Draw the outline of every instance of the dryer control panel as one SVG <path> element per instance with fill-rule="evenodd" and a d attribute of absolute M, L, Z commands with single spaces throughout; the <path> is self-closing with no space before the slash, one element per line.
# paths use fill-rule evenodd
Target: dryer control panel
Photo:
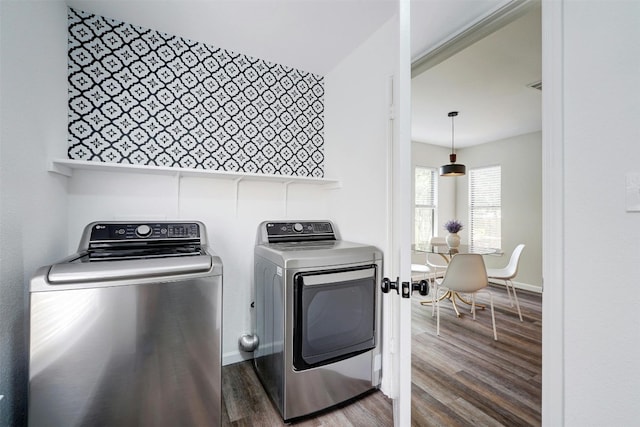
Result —
<path fill-rule="evenodd" d="M 266 242 L 271 243 L 300 241 L 323 240 L 336 240 L 337 237 L 332 224 L 330 221 L 292 221 L 290 222 L 267 222 L 263 223 L 263 238 L 266 234 Z"/>

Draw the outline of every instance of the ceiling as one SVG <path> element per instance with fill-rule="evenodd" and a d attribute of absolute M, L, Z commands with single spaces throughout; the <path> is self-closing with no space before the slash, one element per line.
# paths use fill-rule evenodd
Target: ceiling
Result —
<path fill-rule="evenodd" d="M 398 0 L 66 0 L 66 5 L 109 18 L 183 37 L 321 75 L 325 75 L 384 24 L 395 15 L 398 9 Z M 411 54 L 414 59 L 446 40 L 451 35 L 474 22 L 477 18 L 512 0 L 411 0 Z"/>
<path fill-rule="evenodd" d="M 65 0 L 69 6 L 117 20 L 183 37 L 321 75 L 328 73 L 386 22 L 395 16 L 398 8 L 398 0 L 86 0 Z M 459 110 L 460 114 L 456 120 L 456 146 L 485 142 L 540 128 L 540 93 L 524 85 L 540 78 L 540 26 L 539 15 L 508 26 L 413 79 L 413 140 L 444 145 L 450 144 L 450 122 L 447 116 L 448 111 Z M 411 53 L 414 60 L 478 20 L 512 0 L 411 0 Z"/>
<path fill-rule="evenodd" d="M 106 17 L 185 38 L 321 75 L 325 75 L 395 14 L 398 0 L 65 0 L 69 6 Z"/>
<path fill-rule="evenodd" d="M 493 141 L 541 130 L 541 91 L 527 86 L 541 80 L 541 16 L 539 7 L 532 9 L 523 16 L 413 78 L 412 83 L 412 140 L 450 147 L 452 140 L 452 119 L 447 116 L 450 111 L 458 111 L 459 115 L 455 119 L 455 146 L 459 148 Z"/>
<path fill-rule="evenodd" d="M 411 11 L 411 54 L 413 61 L 445 42 L 453 35 L 475 23 L 478 19 L 508 4 L 512 0 L 412 0 L 410 5 Z"/>

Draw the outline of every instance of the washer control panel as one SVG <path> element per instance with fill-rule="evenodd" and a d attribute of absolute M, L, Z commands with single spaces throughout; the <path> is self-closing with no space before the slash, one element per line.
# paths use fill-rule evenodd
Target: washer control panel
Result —
<path fill-rule="evenodd" d="M 265 225 L 267 237 L 270 243 L 285 241 L 329 240 L 335 240 L 336 238 L 331 222 L 327 221 L 295 221 L 293 222 L 267 222 Z"/>
<path fill-rule="evenodd" d="M 200 229 L 197 223 L 156 222 L 154 223 L 100 223 L 93 225 L 90 238 L 90 242 L 107 241 L 117 241 L 156 240 L 167 240 L 198 239 L 200 236 Z"/>

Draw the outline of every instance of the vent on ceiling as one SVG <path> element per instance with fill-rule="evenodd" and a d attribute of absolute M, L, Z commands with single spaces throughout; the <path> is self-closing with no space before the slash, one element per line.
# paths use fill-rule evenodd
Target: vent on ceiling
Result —
<path fill-rule="evenodd" d="M 528 87 L 542 91 L 542 81 L 538 81 L 528 84 L 527 87 Z"/>

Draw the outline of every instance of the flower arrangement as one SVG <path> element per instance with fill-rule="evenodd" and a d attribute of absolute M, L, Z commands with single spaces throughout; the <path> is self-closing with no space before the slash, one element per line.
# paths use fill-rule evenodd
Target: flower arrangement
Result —
<path fill-rule="evenodd" d="M 463 224 L 457 220 L 449 220 L 444 224 L 444 228 L 450 233 L 456 233 L 463 229 Z"/>

